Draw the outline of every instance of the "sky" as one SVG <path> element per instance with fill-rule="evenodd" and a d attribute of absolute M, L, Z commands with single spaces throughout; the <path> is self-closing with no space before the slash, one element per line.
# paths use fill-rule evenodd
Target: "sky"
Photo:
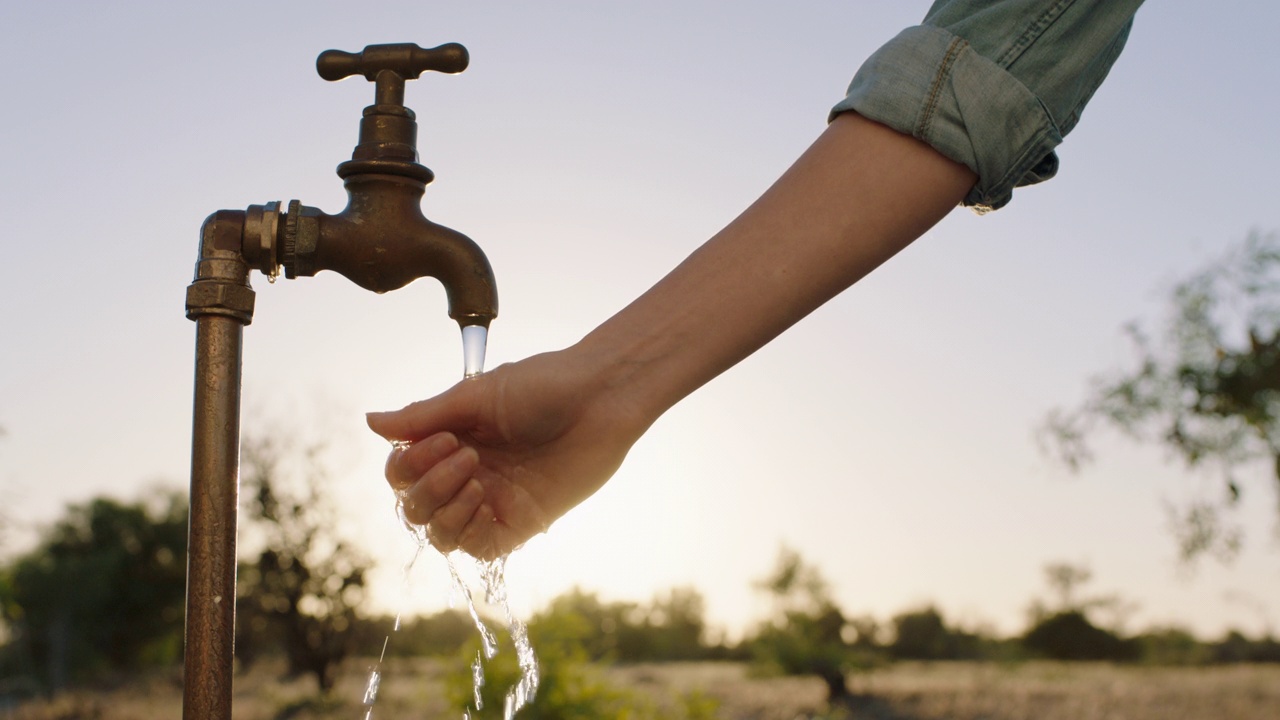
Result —
<path fill-rule="evenodd" d="M 923 16 L 926 2 L 800 2 L 245 2 L 56 2 L 0 4 L 0 214 L 5 221 L 0 279 L 0 503 L 15 524 L 0 549 L 17 553 L 66 505 L 104 493 L 129 499 L 188 482 L 194 327 L 182 313 L 202 220 L 212 211 L 294 199 L 336 214 L 346 200 L 334 167 L 349 157 L 370 83 L 321 81 L 313 67 L 319 52 L 387 42 L 464 43 L 472 66 L 459 76 L 429 75 L 408 85 L 405 102 L 418 114 L 420 160 L 437 174 L 423 201 L 426 216 L 475 238 L 494 265 L 502 304 L 489 343 L 489 366 L 571 344 L 648 287 L 756 198 L 815 139 L 859 64 L 882 43 Z M 1059 177 L 1016 192 L 1011 206 L 982 218 L 959 209 L 900 256 L 668 412 L 634 448 L 622 469 L 602 491 L 511 558 L 507 573 L 516 610 L 527 614 L 574 585 L 613 600 L 645 601 L 671 586 L 694 585 L 706 596 L 710 623 L 737 635 L 769 609 L 751 584 L 769 571 L 784 544 L 821 569 L 846 612 L 881 617 L 933 602 L 953 622 L 1018 633 L 1030 600 L 1047 595 L 1043 566 L 1062 561 L 1089 565 L 1095 577 L 1085 591 L 1119 594 L 1135 605 L 1128 629 L 1175 623 L 1212 638 L 1232 626 L 1253 634 L 1280 628 L 1280 558 L 1274 485 L 1258 470 L 1239 516 L 1248 540 L 1235 562 L 1180 566 L 1165 507 L 1219 489 L 1213 476 L 1185 471 L 1161 450 L 1102 436 L 1096 463 L 1075 476 L 1039 452 L 1033 433 L 1048 411 L 1080 402 L 1091 378 L 1133 360 L 1121 326 L 1160 315 L 1169 287 L 1254 231 L 1280 231 L 1277 179 L 1280 67 L 1272 35 L 1280 10 L 1265 3 L 1163 1 L 1142 8 L 1126 50 L 1062 147 Z M 270 285 L 256 273 L 257 310 L 244 335 L 244 426 L 330 442 L 341 528 L 380 560 L 374 594 L 382 608 L 433 612 L 448 600 L 447 574 L 437 558 L 421 561 L 404 598 L 398 574 L 412 551 L 380 471 L 388 447 L 364 428 L 363 412 L 395 408 L 443 390 L 462 376 L 461 346 L 438 284 L 429 279 L 380 297 L 328 273 Z"/>

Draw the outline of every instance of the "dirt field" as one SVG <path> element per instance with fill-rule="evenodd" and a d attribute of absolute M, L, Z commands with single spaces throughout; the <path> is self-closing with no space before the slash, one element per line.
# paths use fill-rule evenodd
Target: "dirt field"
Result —
<path fill-rule="evenodd" d="M 1280 666 L 1233 666 L 1202 668 L 1148 668 L 1085 664 L 1029 663 L 1006 666 L 976 663 L 901 664 L 851 678 L 851 687 L 858 696 L 848 708 L 825 708 L 821 683 L 813 678 L 753 678 L 745 666 L 725 662 L 634 666 L 608 669 L 605 674 L 616 683 L 663 698 L 695 689 L 720 701 L 720 717 L 729 720 L 797 720 L 807 718 L 874 720 L 1273 720 L 1280 718 Z M 276 673 L 264 667 L 237 679 L 234 709 L 237 720 L 300 720 L 363 717 L 361 700 L 368 673 L 367 663 L 351 662 L 330 701 L 316 701 L 309 679 L 283 684 Z M 157 677 L 109 692 L 69 694 L 52 701 L 39 701 L 0 710 L 2 720 L 150 720 L 181 717 L 181 693 L 174 675 Z M 460 713 L 447 707 L 443 695 L 443 664 L 426 660 L 388 663 L 374 713 L 376 718 L 458 718 Z"/>

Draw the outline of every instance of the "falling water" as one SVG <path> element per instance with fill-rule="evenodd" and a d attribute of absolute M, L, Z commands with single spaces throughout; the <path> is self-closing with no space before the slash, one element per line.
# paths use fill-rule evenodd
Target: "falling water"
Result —
<path fill-rule="evenodd" d="M 461 328 L 464 358 L 464 377 L 468 378 L 476 376 L 483 372 L 487 342 L 487 327 L 480 325 L 469 325 Z"/>
<path fill-rule="evenodd" d="M 505 720 L 512 720 L 517 712 L 534 699 L 539 683 L 538 662 L 528 637 L 527 626 L 512 613 L 505 578 L 506 555 L 494 561 L 475 561 L 481 578 L 487 604 L 500 606 L 514 645 L 521 676 L 505 697 L 503 715 Z M 464 598 L 469 613 L 481 637 L 482 647 L 471 664 L 474 708 L 478 713 L 483 707 L 482 690 L 485 681 L 484 661 L 493 658 L 498 651 L 497 637 L 480 616 L 472 591 L 457 569 L 452 555 L 445 555 L 454 590 Z M 483 372 L 487 342 L 487 327 L 480 325 L 470 325 L 461 328 L 464 357 L 464 378 L 475 377 Z M 416 541 L 417 547 L 412 557 L 403 568 L 402 583 L 402 602 L 408 598 L 411 571 L 428 541 L 426 527 L 410 523 L 405 513 L 406 491 L 398 491 L 396 507 L 397 516 Z M 378 662 L 371 671 L 364 698 L 366 710 L 363 720 L 371 720 L 373 705 L 381 678 L 380 668 L 390 639 L 389 634 L 385 640 Z M 392 441 L 393 452 L 403 452 L 412 444 L 406 441 Z M 393 632 L 400 630 L 402 610 L 397 615 Z M 463 719 L 470 720 L 471 712 L 467 708 Z"/>
<path fill-rule="evenodd" d="M 396 513 L 401 522 L 414 538 L 416 542 L 416 547 L 412 556 L 402 569 L 400 608 L 397 610 L 392 633 L 400 631 L 404 607 L 409 597 L 411 586 L 411 571 L 427 544 L 426 528 L 410 523 L 405 513 L 405 492 L 397 491 Z M 382 677 L 381 668 L 385 658 L 391 635 L 387 634 L 378 659 L 371 669 L 362 702 L 365 708 L 363 720 L 371 720 L 374 706 Z M 406 441 L 392 440 L 393 452 L 403 452 L 412 444 Z"/>
<path fill-rule="evenodd" d="M 502 608 L 515 649 L 521 673 L 520 679 L 507 693 L 504 706 L 504 720 L 511 720 L 516 712 L 532 700 L 536 693 L 539 682 L 539 671 L 537 659 L 530 642 L 525 624 L 517 618 L 511 610 L 505 578 L 505 567 L 507 555 L 490 562 L 476 561 L 483 579 L 487 602 L 498 605 Z"/>

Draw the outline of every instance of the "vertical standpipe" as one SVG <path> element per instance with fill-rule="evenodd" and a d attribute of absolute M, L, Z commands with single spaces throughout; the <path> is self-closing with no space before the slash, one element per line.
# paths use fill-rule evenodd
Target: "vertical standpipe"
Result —
<path fill-rule="evenodd" d="M 234 645 L 242 333 L 252 316 L 255 295 L 248 284 L 248 267 L 240 252 L 245 213 L 220 210 L 204 223 L 195 280 L 187 289 L 186 315 L 197 323 L 196 344 L 184 658 L 183 720 L 230 720 L 232 713 L 232 677 Z"/>

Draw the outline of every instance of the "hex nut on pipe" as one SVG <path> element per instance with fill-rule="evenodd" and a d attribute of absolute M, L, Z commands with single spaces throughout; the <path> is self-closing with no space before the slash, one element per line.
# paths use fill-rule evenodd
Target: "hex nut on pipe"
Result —
<path fill-rule="evenodd" d="M 188 318 L 193 320 L 203 315 L 219 315 L 232 317 L 239 320 L 246 325 L 250 324 L 254 310 L 255 293 L 249 286 L 213 281 L 198 281 L 187 287 L 186 312 Z"/>

